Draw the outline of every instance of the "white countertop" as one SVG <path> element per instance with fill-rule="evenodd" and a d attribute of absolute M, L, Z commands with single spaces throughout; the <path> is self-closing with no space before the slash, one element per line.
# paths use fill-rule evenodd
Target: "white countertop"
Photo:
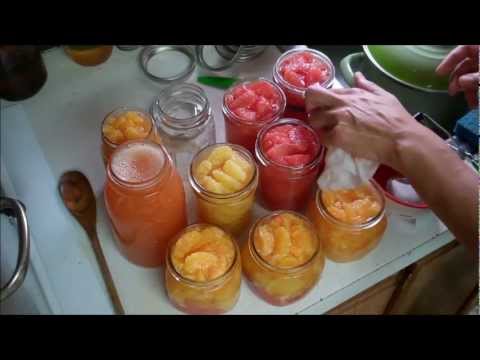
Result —
<path fill-rule="evenodd" d="M 102 191 L 105 175 L 100 152 L 100 124 L 105 114 L 117 106 L 130 105 L 147 109 L 154 97 L 162 87 L 148 79 L 137 65 L 138 51 L 122 52 L 115 48 L 111 59 L 98 67 L 83 67 L 72 62 L 58 47 L 43 54 L 48 72 L 48 80 L 39 93 L 30 99 L 18 103 L 1 102 L 1 183 L 7 195 L 22 200 L 26 206 L 32 234 L 31 270 L 39 281 L 50 312 L 57 314 L 109 314 L 113 311 L 86 234 L 66 210 L 57 192 L 57 180 L 64 171 L 71 169 L 81 169 L 90 180 L 98 199 L 98 234 L 127 313 L 180 314 L 166 299 L 161 271 L 139 268 L 127 262 L 120 254 L 114 244 L 103 205 Z M 398 215 L 406 212 L 397 205 L 387 201 L 389 225 L 380 245 L 362 260 L 345 264 L 339 264 L 327 261 L 321 280 L 307 296 L 296 303 L 283 307 L 271 306 L 255 296 L 244 281 L 239 302 L 230 314 L 321 314 L 450 242 L 454 238 L 429 210 L 409 210 L 409 214 L 416 219 L 414 224 L 403 220 Z M 235 71 L 242 76 L 263 76 L 271 78 L 272 65 L 280 53 L 275 47 L 270 47 L 262 56 L 249 63 L 236 66 Z M 222 90 L 204 87 L 211 102 L 216 123 L 217 141 L 224 141 L 223 117 L 221 111 Z M 265 211 L 256 205 L 256 213 Z M 195 82 L 195 74 L 187 81 Z"/>

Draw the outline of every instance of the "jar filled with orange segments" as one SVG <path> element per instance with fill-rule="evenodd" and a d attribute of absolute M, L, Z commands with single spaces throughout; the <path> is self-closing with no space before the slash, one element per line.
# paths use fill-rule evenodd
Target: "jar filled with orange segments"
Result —
<path fill-rule="evenodd" d="M 322 246 L 310 221 L 301 214 L 290 211 L 277 211 L 259 219 L 251 229 L 248 241 L 242 248 L 242 268 L 255 293 L 272 305 L 281 306 L 294 302 L 305 296 L 317 283 L 323 270 L 325 262 Z"/>
<path fill-rule="evenodd" d="M 307 210 L 307 215 L 315 225 L 320 240 L 324 248 L 327 258 L 336 262 L 348 262 L 360 259 L 373 250 L 379 243 L 387 227 L 387 218 L 385 214 L 385 199 L 381 189 L 374 181 L 370 182 L 352 189 L 324 190 L 318 189 Z"/>
<path fill-rule="evenodd" d="M 151 116 L 146 112 L 140 109 L 132 107 L 120 107 L 107 114 L 102 123 L 102 154 L 105 166 L 106 165 L 112 153 L 118 146 L 127 141 L 132 140 L 150 140 L 161 145 L 161 140 L 155 123 Z"/>
<path fill-rule="evenodd" d="M 239 248 L 233 237 L 219 227 L 206 224 L 196 224 L 188 227 L 179 234 L 169 245 L 166 259 L 165 284 L 168 297 L 175 307 L 187 313 L 200 314 L 217 314 L 224 313 L 233 308 L 239 298 L 241 281 L 241 264 Z"/>

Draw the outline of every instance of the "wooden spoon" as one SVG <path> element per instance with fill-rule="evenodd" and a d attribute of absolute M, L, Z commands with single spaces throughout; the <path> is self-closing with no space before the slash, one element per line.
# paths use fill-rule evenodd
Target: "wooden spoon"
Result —
<path fill-rule="evenodd" d="M 78 171 L 68 171 L 61 176 L 58 187 L 61 196 L 66 206 L 71 213 L 83 227 L 88 235 L 98 263 L 116 314 L 124 315 L 125 313 L 105 258 L 97 235 L 96 224 L 96 200 L 91 186 L 89 181 L 84 174 Z"/>

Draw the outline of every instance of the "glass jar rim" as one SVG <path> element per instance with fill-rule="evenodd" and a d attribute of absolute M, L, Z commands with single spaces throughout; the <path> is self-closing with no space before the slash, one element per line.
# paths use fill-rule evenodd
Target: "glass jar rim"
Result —
<path fill-rule="evenodd" d="M 343 222 L 332 215 L 328 211 L 323 202 L 321 195 L 322 190 L 318 186 L 315 195 L 315 204 L 319 212 L 329 221 L 333 223 L 338 226 L 351 229 L 357 230 L 361 230 L 370 228 L 378 224 L 382 219 L 385 213 L 385 207 L 386 203 L 385 198 L 383 192 L 378 184 L 375 180 L 371 179 L 369 182 L 381 202 L 381 210 L 374 216 L 368 219 L 364 222 L 359 224 L 351 224 Z"/>
<path fill-rule="evenodd" d="M 274 82 L 263 77 L 257 78 L 251 78 L 243 79 L 237 82 L 236 82 L 227 89 L 224 94 L 222 104 L 222 111 L 228 118 L 233 119 L 238 122 L 243 124 L 254 125 L 261 127 L 266 124 L 274 120 L 283 114 L 286 108 L 286 96 L 283 90 Z M 255 81 L 264 81 L 270 84 L 277 90 L 281 97 L 280 108 L 271 117 L 261 121 L 256 120 L 250 121 L 243 119 L 236 114 L 232 111 L 230 109 L 226 103 L 226 97 L 238 86 L 250 83 Z"/>
<path fill-rule="evenodd" d="M 215 287 L 222 284 L 228 277 L 232 276 L 233 271 L 235 268 L 240 256 L 240 251 L 237 243 L 231 234 L 217 226 L 206 223 L 197 223 L 189 225 L 185 228 L 173 238 L 170 241 L 167 247 L 166 258 L 167 269 L 176 280 L 191 286 L 204 288 Z M 217 228 L 224 232 L 232 243 L 234 247 L 234 257 L 228 269 L 220 276 L 211 280 L 205 281 L 198 281 L 186 278 L 175 268 L 172 259 L 172 251 L 173 247 L 182 236 L 189 232 L 198 228 L 204 229 L 204 228 L 211 227 Z"/>
<path fill-rule="evenodd" d="M 250 254 L 252 254 L 254 259 L 259 265 L 272 271 L 288 275 L 291 274 L 296 274 L 306 270 L 315 260 L 322 250 L 322 245 L 312 222 L 305 216 L 297 212 L 289 210 L 277 210 L 258 219 L 256 221 L 250 228 L 247 243 Z M 303 220 L 308 227 L 312 235 L 315 237 L 317 245 L 315 251 L 309 259 L 303 264 L 290 268 L 284 268 L 275 266 L 264 260 L 257 250 L 254 243 L 254 238 L 255 232 L 258 226 L 272 217 L 286 213 L 293 215 Z"/>
<path fill-rule="evenodd" d="M 131 189 L 144 190 L 162 182 L 172 171 L 165 172 L 172 169 L 172 161 L 168 152 L 163 145 L 158 144 L 150 140 L 130 140 L 119 145 L 114 151 L 111 156 L 107 166 L 107 178 L 112 180 L 116 185 Z M 164 160 L 160 169 L 147 180 L 139 182 L 132 182 L 121 179 L 112 168 L 112 161 L 116 153 L 123 151 L 123 149 L 141 144 L 146 144 L 155 148 L 161 151 Z"/>
<path fill-rule="evenodd" d="M 304 96 L 305 93 L 308 87 L 299 87 L 292 84 L 286 81 L 280 73 L 280 66 L 286 58 L 294 53 L 309 52 L 313 54 L 328 66 L 330 70 L 330 75 L 328 79 L 319 85 L 328 89 L 332 86 L 335 79 L 335 67 L 332 61 L 327 55 L 322 52 L 315 49 L 307 48 L 300 48 L 298 49 L 294 48 L 283 53 L 277 60 L 273 68 L 273 80 L 290 91 L 299 95 Z"/>
<path fill-rule="evenodd" d="M 189 177 L 189 181 L 192 187 L 197 194 L 206 194 L 207 198 L 212 198 L 220 200 L 224 200 L 238 197 L 239 196 L 248 194 L 250 190 L 258 181 L 258 171 L 256 163 L 249 151 L 242 146 L 230 143 L 215 143 L 204 147 L 195 154 L 191 162 L 188 177 Z M 248 162 L 253 166 L 253 173 L 249 182 L 240 190 L 226 194 L 221 194 L 209 191 L 199 183 L 194 175 L 194 165 L 197 159 L 200 155 L 208 150 L 213 151 L 214 148 L 221 146 L 229 146 L 235 151 L 239 152 L 246 157 Z"/>
<path fill-rule="evenodd" d="M 120 106 L 107 113 L 102 121 L 101 126 L 102 140 L 108 145 L 113 148 L 115 148 L 121 145 L 126 142 L 118 144 L 111 141 L 105 136 L 103 129 L 105 125 L 107 120 L 112 116 L 126 113 L 130 111 L 139 113 L 146 119 L 150 122 L 150 127 L 149 131 L 144 139 L 147 139 L 152 133 L 155 129 L 155 124 L 154 120 L 150 114 L 142 109 L 137 107 L 127 106 Z M 143 140 L 141 139 L 135 139 L 138 140 Z"/>
<path fill-rule="evenodd" d="M 260 131 L 257 136 L 255 144 L 255 154 L 258 161 L 264 166 L 273 165 L 286 169 L 296 171 L 303 171 L 308 170 L 317 166 L 321 161 L 324 155 L 325 151 L 325 147 L 321 145 L 318 135 L 316 133 L 309 125 L 302 121 L 294 118 L 282 118 L 264 126 Z M 318 151 L 314 158 L 308 163 L 304 165 L 299 166 L 295 166 L 285 165 L 277 162 L 273 160 L 267 158 L 265 154 L 261 145 L 261 140 L 268 132 L 268 131 L 277 126 L 284 125 L 287 124 L 293 124 L 296 126 L 303 126 L 314 135 L 319 147 Z"/>
<path fill-rule="evenodd" d="M 212 113 L 210 103 L 204 90 L 198 85 L 187 83 L 180 83 L 171 85 L 162 90 L 154 100 L 150 108 L 151 115 L 154 119 L 167 125 L 168 127 L 179 130 L 188 130 L 199 126 L 209 119 Z M 164 106 L 168 99 L 173 98 L 176 91 L 181 91 L 190 90 L 201 98 L 204 103 L 201 111 L 199 114 L 182 118 L 176 118 L 170 114 L 165 110 Z M 178 121 L 175 124 L 170 121 L 164 121 L 164 119 L 168 119 L 173 118 Z"/>

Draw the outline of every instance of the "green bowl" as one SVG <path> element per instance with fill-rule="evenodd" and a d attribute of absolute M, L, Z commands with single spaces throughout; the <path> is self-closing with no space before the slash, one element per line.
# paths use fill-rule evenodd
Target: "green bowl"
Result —
<path fill-rule="evenodd" d="M 421 90 L 435 92 L 446 92 L 448 88 L 449 76 L 439 76 L 435 73 L 435 69 L 446 56 L 455 46 L 451 45 L 364 45 L 363 48 L 365 53 L 373 64 L 381 71 L 391 78 L 404 84 Z"/>

